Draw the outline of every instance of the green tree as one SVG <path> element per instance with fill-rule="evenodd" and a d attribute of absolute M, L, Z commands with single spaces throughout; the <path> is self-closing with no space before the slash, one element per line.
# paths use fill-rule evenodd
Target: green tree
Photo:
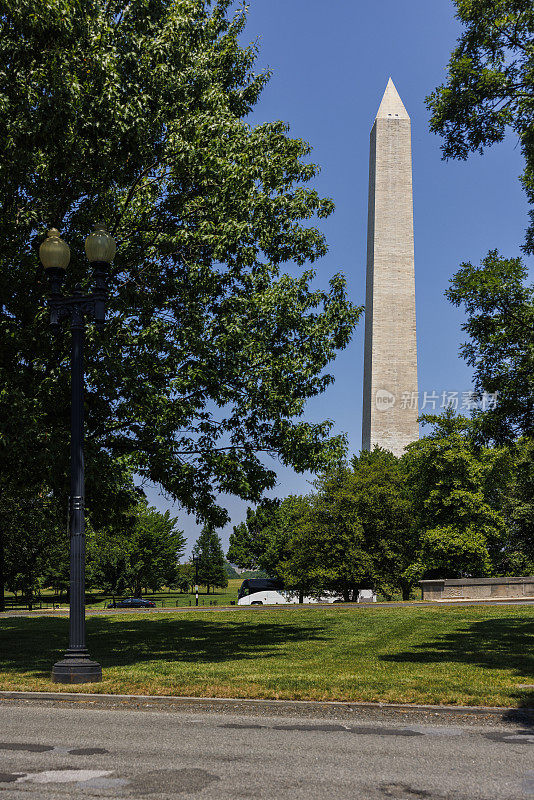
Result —
<path fill-rule="evenodd" d="M 412 503 L 402 462 L 392 454 L 377 447 L 372 452 L 363 452 L 351 460 L 350 466 L 338 468 L 316 482 L 315 490 L 301 507 L 300 517 L 294 520 L 288 546 L 289 555 L 283 563 L 281 569 L 287 580 L 298 581 L 310 593 L 328 590 L 340 593 L 346 599 L 355 599 L 360 588 L 373 588 L 391 598 L 398 589 L 407 600 L 416 578 L 409 572 L 418 535 L 414 529 Z"/>
<path fill-rule="evenodd" d="M 447 82 L 436 89 L 427 99 L 427 105 L 432 114 L 429 128 L 443 137 L 443 153 L 445 158 L 466 159 L 471 152 L 483 152 L 484 148 L 503 140 L 508 130 L 512 130 L 516 136 L 525 160 L 525 168 L 522 179 L 529 203 L 534 205 L 534 106 L 532 102 L 534 91 L 534 7 L 531 0 L 454 0 L 458 17 L 464 28 L 449 62 Z M 534 210 L 530 210 L 531 222 L 526 235 L 526 250 L 534 253 Z"/>
<path fill-rule="evenodd" d="M 133 530 L 128 535 L 121 531 L 119 532 L 104 528 L 96 531 L 89 530 L 87 537 L 87 586 L 93 588 L 97 588 L 106 594 L 111 594 L 114 599 L 116 595 L 122 596 L 126 591 L 131 579 L 130 560 L 130 551 L 132 547 Z"/>
<path fill-rule="evenodd" d="M 58 532 L 56 527 L 57 505 L 54 498 L 49 495 L 45 486 L 32 483 L 26 487 L 19 481 L 8 481 L 4 474 L 0 479 L 0 611 L 4 606 L 4 584 L 13 592 L 21 592 L 27 602 L 31 602 L 40 587 L 39 579 L 55 552 L 66 545 L 66 518 L 62 530 Z"/>
<path fill-rule="evenodd" d="M 483 152 L 484 148 L 503 140 L 508 130 L 513 130 L 526 161 L 522 181 L 530 205 L 534 206 L 534 107 L 532 100 L 534 89 L 534 7 L 531 0 L 454 0 L 458 18 L 465 27 L 450 58 L 448 80 L 427 98 L 427 105 L 432 113 L 430 129 L 443 136 L 443 157 L 466 159 L 471 152 Z M 479 268 L 464 264 L 453 280 L 447 295 L 455 305 L 465 305 L 468 315 L 464 328 L 472 339 L 463 346 L 463 355 L 474 369 L 477 393 L 498 393 L 497 405 L 477 420 L 484 436 L 499 443 L 512 440 L 520 435 L 532 436 L 534 412 L 534 350 L 532 339 L 534 320 L 534 288 L 526 284 L 527 273 L 520 259 L 503 259 L 492 250 Z M 531 223 L 527 231 L 524 250 L 534 253 L 534 209 L 530 210 Z"/>
<path fill-rule="evenodd" d="M 69 533 L 67 529 L 67 520 L 65 520 L 65 525 L 63 530 L 58 532 L 54 524 L 52 525 L 50 532 L 55 541 L 53 546 L 44 548 L 42 552 L 42 570 L 41 575 L 43 587 L 50 588 L 61 598 L 64 592 L 67 597 L 70 595 L 70 567 L 69 538 Z M 92 583 L 91 578 L 91 570 L 87 568 L 86 575 L 86 587 L 90 588 Z"/>
<path fill-rule="evenodd" d="M 450 411 L 440 417 L 424 417 L 434 428 L 430 435 L 411 445 L 401 459 L 380 448 L 353 457 L 350 466 L 331 471 L 316 482 L 315 491 L 306 497 L 294 496 L 247 511 L 247 520 L 235 527 L 230 539 L 229 558 L 245 567 L 266 567 L 269 574 L 308 594 L 318 594 L 326 590 L 337 591 L 347 599 L 355 596 L 358 589 L 371 586 L 390 599 L 398 590 L 406 600 L 420 577 L 454 577 L 489 574 L 504 575 L 530 574 L 533 568 L 534 514 L 534 450 L 531 439 L 523 438 L 509 448 L 481 445 L 478 421 L 457 417 Z"/>
<path fill-rule="evenodd" d="M 202 530 L 193 549 L 193 555 L 197 559 L 198 571 L 198 579 L 199 583 L 207 587 L 207 593 L 209 594 L 210 587 L 216 587 L 225 588 L 228 584 L 228 579 L 225 568 L 225 560 L 220 538 L 212 526 L 206 525 Z"/>
<path fill-rule="evenodd" d="M 183 593 L 193 592 L 195 583 L 195 569 L 193 564 L 189 562 L 178 565 L 178 572 L 176 580 L 171 586 L 171 588 L 178 588 Z"/>
<path fill-rule="evenodd" d="M 505 523 L 502 509 L 504 495 L 509 478 L 511 463 L 509 451 L 505 448 L 491 448 L 477 445 L 473 432 L 473 422 L 463 417 L 455 417 L 451 410 L 440 416 L 425 416 L 422 420 L 435 426 L 430 434 L 409 446 L 403 458 L 414 503 L 414 518 L 420 540 L 411 570 L 414 577 L 441 577 L 450 578 L 494 574 L 500 564 Z"/>
<path fill-rule="evenodd" d="M 317 492 L 307 497 L 291 497 L 288 532 L 289 536 L 287 555 L 280 563 L 278 570 L 286 585 L 298 588 L 301 596 L 333 591 L 341 594 L 345 600 L 356 599 L 357 590 L 362 584 L 369 585 L 371 578 L 371 558 L 364 548 L 364 536 L 362 527 L 354 506 L 354 498 L 350 488 L 350 471 L 341 466 L 333 473 L 318 481 Z M 282 509 L 287 501 L 282 501 Z"/>
<path fill-rule="evenodd" d="M 260 568 L 307 593 L 316 594 L 326 590 L 337 591 L 349 599 L 360 588 L 372 586 L 389 596 L 399 589 L 407 598 L 416 579 L 406 571 L 413 561 L 415 536 L 410 495 L 401 461 L 388 452 L 377 448 L 371 453 L 364 452 L 351 460 L 351 467 L 344 466 L 328 472 L 317 481 L 314 492 L 307 496 L 291 496 L 281 501 L 266 501 L 254 510 L 248 508 L 246 521 L 235 527 L 230 539 L 229 559 L 244 568 Z"/>
<path fill-rule="evenodd" d="M 53 337 L 48 325 L 38 247 L 48 227 L 57 226 L 71 246 L 72 258 L 65 290 L 91 285 L 90 269 L 83 255 L 83 240 L 95 221 L 105 221 L 119 245 L 110 277 L 109 318 L 105 332 L 89 329 L 86 356 L 87 503 L 95 529 L 109 524 L 108 513 L 128 512 L 132 502 L 132 473 L 159 484 L 187 510 L 220 525 L 228 516 L 215 500 L 217 493 L 230 493 L 255 502 L 275 483 L 275 474 L 261 459 L 268 452 L 299 471 L 324 467 L 342 448 L 342 438 L 330 435 L 330 423 L 306 423 L 302 418 L 306 400 L 322 393 L 332 380 L 325 367 L 349 340 L 360 311 L 347 301 L 344 277 L 334 275 L 327 290 L 314 289 L 309 268 L 294 278 L 282 273 L 286 261 L 302 267 L 326 253 L 325 238 L 310 220 L 329 216 L 334 204 L 308 185 L 319 169 L 309 162 L 310 145 L 288 136 L 288 126 L 278 121 L 253 127 L 246 121 L 270 75 L 253 73 L 257 47 L 238 44 L 245 22 L 245 9 L 230 17 L 230 0 L 94 0 L 90 4 L 64 0 L 3 0 L 0 7 L 0 129 L 3 151 L 0 166 L 0 451 L 0 475 L 39 476 L 58 504 L 58 527 L 67 509 L 69 416 L 69 336 Z"/>
<path fill-rule="evenodd" d="M 483 261 L 479 268 L 465 262 L 453 278 L 446 295 L 454 305 L 464 307 L 468 319 L 461 327 L 471 338 L 461 347 L 461 354 L 474 370 L 475 389 L 479 399 L 488 394 L 489 406 L 476 414 L 478 427 L 484 437 L 501 443 L 514 441 L 519 435 L 534 436 L 534 286 L 526 285 L 527 271 L 520 259 L 503 259 L 493 250 Z"/>
<path fill-rule="evenodd" d="M 155 592 L 163 586 L 172 584 L 177 580 L 179 560 L 186 546 L 186 539 L 182 531 L 176 528 L 177 519 L 171 517 L 169 511 L 162 513 L 142 502 L 137 508 L 133 533 L 128 550 L 129 581 L 135 596 L 141 596 L 143 586 Z"/>
<path fill-rule="evenodd" d="M 400 591 L 403 599 L 409 599 L 415 580 L 408 570 L 413 560 L 413 553 L 417 545 L 418 535 L 413 522 L 413 503 L 403 461 L 387 451 L 377 447 L 371 452 L 364 451 L 350 460 L 352 471 L 349 488 L 353 496 L 354 508 L 363 529 L 365 550 L 372 556 L 372 585 L 390 600 L 396 592 Z"/>
<path fill-rule="evenodd" d="M 253 571 L 264 570 L 272 577 L 280 577 L 277 572 L 278 566 L 282 558 L 287 555 L 287 548 L 289 536 L 289 531 L 286 512 L 291 503 L 291 498 L 287 499 L 282 509 L 279 499 L 264 498 L 255 509 L 248 508 L 246 514 L 246 520 L 233 528 L 229 541 L 228 560 L 243 569 Z"/>
<path fill-rule="evenodd" d="M 501 568 L 502 574 L 517 575 L 529 575 L 534 574 L 534 439 L 523 437 L 511 449 L 513 464 L 503 503 L 503 511 L 506 522 Z"/>

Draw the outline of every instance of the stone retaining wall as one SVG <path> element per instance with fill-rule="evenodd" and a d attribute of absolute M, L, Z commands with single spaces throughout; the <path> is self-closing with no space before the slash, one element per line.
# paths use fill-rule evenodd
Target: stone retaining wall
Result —
<path fill-rule="evenodd" d="M 422 600 L 432 601 L 458 599 L 488 599 L 534 597 L 534 575 L 524 577 L 511 577 L 448 579 L 436 579 L 419 581 L 422 591 Z"/>

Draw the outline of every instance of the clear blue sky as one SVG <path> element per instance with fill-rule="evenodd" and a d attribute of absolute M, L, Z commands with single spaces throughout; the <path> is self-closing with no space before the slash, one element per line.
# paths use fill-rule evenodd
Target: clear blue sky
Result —
<path fill-rule="evenodd" d="M 330 244 L 327 256 L 315 263 L 318 285 L 326 285 L 333 272 L 345 272 L 350 298 L 359 305 L 364 303 L 365 281 L 369 133 L 389 76 L 393 79 L 412 121 L 419 389 L 423 391 L 468 391 L 471 387 L 471 372 L 457 354 L 462 339 L 462 313 L 450 306 L 442 294 L 461 261 L 479 262 L 489 249 L 497 248 L 506 256 L 518 256 L 527 222 L 527 204 L 518 180 L 523 167 L 519 151 L 513 138 L 465 162 L 441 161 L 440 139 L 429 132 L 425 97 L 445 79 L 447 61 L 460 31 L 451 0 L 383 0 L 374 3 L 329 0 L 251 0 L 247 27 L 242 38 L 244 45 L 259 37 L 259 68 L 269 67 L 274 73 L 249 121 L 253 124 L 280 119 L 290 123 L 290 136 L 307 140 L 313 147 L 312 160 L 321 166 L 321 173 L 314 183 L 319 192 L 334 199 L 336 210 L 328 220 L 319 222 Z M 330 367 L 336 381 L 322 397 L 310 402 L 306 416 L 312 420 L 332 418 L 336 430 L 348 434 L 351 454 L 360 450 L 363 366 L 363 317 L 350 345 Z M 310 491 L 310 477 L 280 468 L 276 496 Z M 195 522 L 153 490 L 147 492 L 151 503 L 178 516 L 192 547 L 199 531 Z M 225 549 L 233 526 L 244 519 L 246 504 L 225 498 L 233 522 L 221 533 Z"/>

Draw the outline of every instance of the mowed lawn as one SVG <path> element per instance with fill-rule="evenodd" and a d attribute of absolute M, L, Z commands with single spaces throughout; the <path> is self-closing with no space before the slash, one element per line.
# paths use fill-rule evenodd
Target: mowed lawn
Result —
<path fill-rule="evenodd" d="M 0 619 L 0 688 L 4 690 L 70 690 L 96 692 L 230 697 L 372 701 L 503 706 L 534 706 L 534 691 L 519 684 L 534 684 L 534 606 L 498 607 L 471 607 L 333 608 L 312 610 L 301 607 L 281 610 L 210 610 L 181 613 L 145 613 L 89 617 L 87 621 L 89 651 L 104 667 L 103 683 L 68 687 L 51 683 L 49 675 L 53 662 L 60 658 L 67 644 L 68 624 L 65 618 L 33 617 Z"/>
<path fill-rule="evenodd" d="M 212 589 L 208 595 L 205 586 L 199 585 L 199 607 L 215 605 L 230 605 L 232 601 L 236 603 L 239 588 L 242 583 L 242 578 L 230 578 L 227 587 L 223 589 Z M 157 592 L 151 592 L 143 594 L 145 598 L 155 602 L 158 607 L 189 607 L 195 605 L 195 593 L 183 593 L 177 590 L 163 589 Z M 65 595 L 59 600 L 52 590 L 43 590 L 40 597 L 33 601 L 34 610 L 41 607 L 45 609 L 55 605 L 64 608 L 68 608 L 68 602 Z M 104 607 L 113 599 L 112 595 L 103 593 L 95 588 L 86 593 L 86 608 L 91 609 Z M 27 609 L 27 602 L 21 597 L 15 598 L 13 593 L 5 592 L 5 596 L 8 610 L 13 609 Z M 124 596 L 130 596 L 127 592 Z"/>

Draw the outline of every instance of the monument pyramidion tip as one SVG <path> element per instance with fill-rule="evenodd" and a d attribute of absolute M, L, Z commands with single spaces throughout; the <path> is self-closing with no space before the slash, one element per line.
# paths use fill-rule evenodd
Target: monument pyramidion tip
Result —
<path fill-rule="evenodd" d="M 390 76 L 376 116 L 376 119 L 402 119 L 409 120 L 410 118 L 394 84 Z"/>

